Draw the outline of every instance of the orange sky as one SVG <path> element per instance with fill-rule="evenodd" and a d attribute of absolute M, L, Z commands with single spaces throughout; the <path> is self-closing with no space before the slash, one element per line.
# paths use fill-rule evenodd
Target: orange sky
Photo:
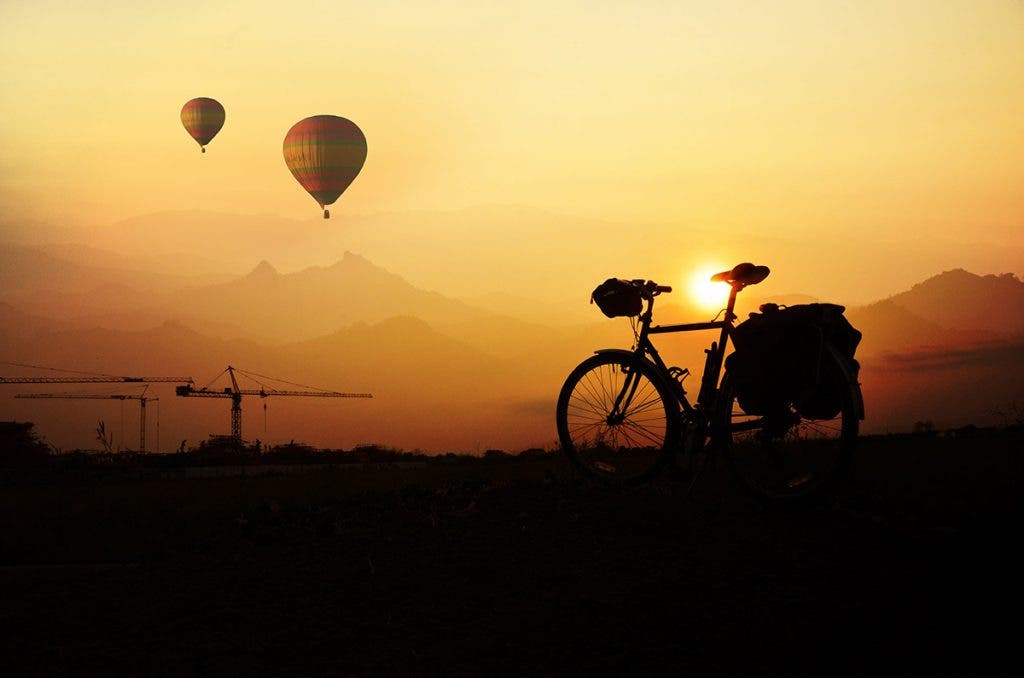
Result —
<path fill-rule="evenodd" d="M 531 2 L 219 3 L 82 3 L 6 0 L 0 10 L 0 206 L 8 219 L 31 218 L 98 225 L 144 213 L 170 209 L 198 209 L 310 219 L 319 215 L 315 204 L 291 178 L 281 158 L 281 140 L 291 124 L 308 115 L 330 113 L 354 119 L 368 137 L 369 155 L 362 174 L 334 208 L 336 217 L 408 210 L 453 210 L 480 204 L 521 204 L 579 216 L 653 225 L 648 236 L 722 227 L 762 234 L 840 238 L 853 228 L 862 238 L 1024 248 L 1024 4 L 1018 0 L 833 2 Z M 177 119 L 183 101 L 196 96 L 217 97 L 227 108 L 227 124 L 203 156 Z M 848 276 L 863 271 L 838 255 L 837 266 Z M 882 244 L 869 267 L 887 265 Z M 439 252 L 458 243 L 438 242 Z"/>

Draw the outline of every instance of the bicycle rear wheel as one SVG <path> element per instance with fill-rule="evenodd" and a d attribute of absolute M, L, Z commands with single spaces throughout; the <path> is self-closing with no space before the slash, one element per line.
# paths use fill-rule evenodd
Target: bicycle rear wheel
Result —
<path fill-rule="evenodd" d="M 719 443 L 732 471 L 746 488 L 762 500 L 779 505 L 802 505 L 822 499 L 833 490 L 849 468 L 858 435 L 859 421 L 856 393 L 857 386 L 831 355 L 822 367 L 842 384 L 842 402 L 838 414 L 828 419 L 803 418 L 789 402 L 784 411 L 769 416 L 747 415 L 738 404 L 733 381 L 727 373 L 721 389 L 721 420 L 718 430 Z"/>
<path fill-rule="evenodd" d="M 560 392 L 556 410 L 556 423 L 562 448 L 573 464 L 587 475 L 609 484 L 634 484 L 649 479 L 663 468 L 670 458 L 679 440 L 678 404 L 652 364 L 628 352 L 598 354 L 584 361 L 570 374 Z"/>

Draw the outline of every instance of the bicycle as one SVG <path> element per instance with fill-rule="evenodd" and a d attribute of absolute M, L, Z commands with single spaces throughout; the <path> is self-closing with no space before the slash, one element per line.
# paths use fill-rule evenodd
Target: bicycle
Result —
<path fill-rule="evenodd" d="M 761 499 L 776 503 L 803 503 L 828 494 L 849 467 L 863 414 L 863 401 L 858 383 L 849 366 L 831 345 L 823 352 L 820 369 L 841 384 L 842 405 L 833 419 L 803 418 L 790 401 L 781 416 L 749 415 L 737 403 L 736 376 L 722 372 L 727 346 L 737 319 L 734 311 L 737 295 L 744 287 L 760 283 L 769 275 L 769 268 L 746 263 L 712 276 L 711 281 L 728 283 L 731 288 L 723 319 L 707 322 L 652 326 L 654 299 L 673 288 L 642 280 L 630 281 L 647 307 L 634 320 L 635 343 L 632 349 L 601 349 L 570 372 L 559 394 L 555 416 L 561 447 L 575 466 L 588 476 L 613 485 L 637 484 L 655 477 L 681 452 L 689 461 L 677 467 L 692 472 L 693 483 L 707 459 L 721 453 L 743 486 Z M 717 330 L 721 333 L 706 351 L 705 365 L 696 401 L 691 405 L 683 384 L 690 370 L 666 366 L 650 338 L 654 334 Z"/>

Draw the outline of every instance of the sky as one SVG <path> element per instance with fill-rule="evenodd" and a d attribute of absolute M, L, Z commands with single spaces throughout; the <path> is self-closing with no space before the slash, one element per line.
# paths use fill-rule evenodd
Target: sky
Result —
<path fill-rule="evenodd" d="M 350 250 L 426 289 L 464 298 L 502 292 L 530 301 L 577 301 L 583 313 L 592 287 L 609 276 L 648 277 L 682 288 L 695 285 L 693 271 L 713 272 L 747 259 L 773 268 L 756 296 L 804 293 L 851 306 L 884 298 L 945 270 L 962 266 L 976 273 L 1024 273 L 1024 0 L 717 0 L 329 1 L 0 0 L 0 244 L 33 229 L 84 245 L 153 255 L 153 273 L 188 274 L 201 258 L 211 273 L 244 274 L 264 258 L 285 272 L 330 265 Z M 293 123 L 319 113 L 347 117 L 365 132 L 369 153 L 362 171 L 323 222 L 318 205 L 295 181 L 282 159 L 282 140 Z M 195 97 L 215 97 L 228 111 L 225 126 L 203 154 L 179 121 L 182 104 Z M 88 264 L 115 260 L 83 249 Z"/>
<path fill-rule="evenodd" d="M 6 218 L 100 225 L 163 210 L 193 209 L 305 219 L 320 216 L 315 203 L 290 176 L 280 154 L 284 134 L 298 119 L 317 114 L 341 115 L 355 121 L 367 136 L 369 151 L 362 173 L 331 211 L 337 216 L 423 210 L 457 210 L 477 205 L 524 205 L 582 217 L 654 225 L 648 236 L 693 229 L 738 229 L 752 233 L 877 239 L 880 262 L 888 240 L 950 242 L 951 246 L 1024 247 L 1024 2 L 1013 0 L 722 1 L 376 2 L 74 2 L 2 0 L 0 14 L 0 207 Z M 216 97 L 227 109 L 226 125 L 203 156 L 178 120 L 182 103 L 196 96 Z"/>

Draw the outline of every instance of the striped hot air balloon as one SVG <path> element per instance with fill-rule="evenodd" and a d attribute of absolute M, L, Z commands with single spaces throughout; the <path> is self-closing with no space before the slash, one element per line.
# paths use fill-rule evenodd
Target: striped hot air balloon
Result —
<path fill-rule="evenodd" d="M 181 111 L 181 120 L 186 130 L 200 145 L 203 153 L 205 153 L 205 148 L 221 129 L 225 121 L 225 110 L 219 102 L 211 98 L 199 97 L 186 102 Z"/>
<path fill-rule="evenodd" d="M 285 162 L 298 183 L 311 195 L 324 210 L 324 219 L 331 215 L 325 206 L 333 204 L 359 174 L 367 156 L 367 143 L 362 131 L 352 122 L 346 118 L 330 115 L 318 115 L 301 120 L 290 128 L 283 142 L 283 153 Z"/>

